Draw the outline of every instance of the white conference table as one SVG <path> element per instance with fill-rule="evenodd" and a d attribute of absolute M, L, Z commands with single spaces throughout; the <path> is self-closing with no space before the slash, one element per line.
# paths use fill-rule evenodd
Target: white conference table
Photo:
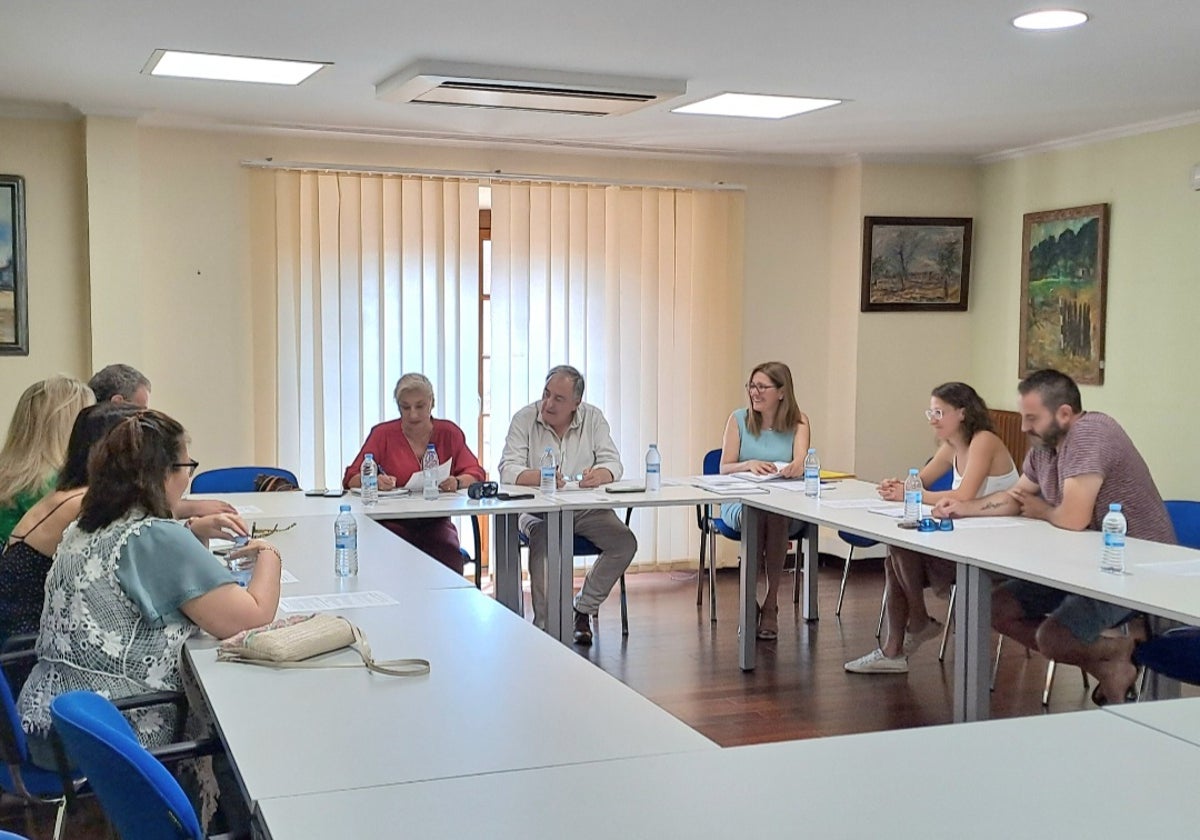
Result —
<path fill-rule="evenodd" d="M 1092 531 L 1072 532 L 1037 521 L 983 517 L 956 521 L 956 531 L 925 533 L 897 528 L 896 521 L 863 508 L 832 507 L 798 493 L 774 491 L 744 498 L 747 508 L 775 512 L 948 559 L 958 564 L 956 606 L 954 711 L 956 720 L 987 719 L 990 695 L 991 588 L 994 578 L 1016 577 L 1181 622 L 1200 623 L 1200 575 L 1183 573 L 1200 565 L 1200 551 L 1131 538 L 1126 544 L 1127 575 L 1119 576 L 1099 571 L 1100 535 Z M 825 502 L 877 498 L 873 484 L 848 479 L 823 495 Z M 753 600 L 745 595 L 754 591 L 757 571 L 752 564 L 742 564 L 742 623 L 753 617 Z M 741 656 L 743 669 L 754 667 L 754 645 L 743 633 Z M 743 540 L 754 540 L 760 517 L 750 515 L 743 518 Z"/>
<path fill-rule="evenodd" d="M 454 778 L 431 782 L 341 791 L 322 795 L 259 800 L 256 821 L 272 840 L 378 836 L 381 818 L 394 821 L 396 833 L 423 838 L 491 838 L 564 837 L 601 840 L 614 837 L 759 837 L 790 835 L 849 838 L 972 838 L 1193 836 L 1200 814 L 1194 779 L 1200 772 L 1200 748 L 1113 715 L 1090 712 L 903 730 L 497 773 L 486 778 Z M 474 807 L 482 785 L 487 787 L 487 808 Z"/>
<path fill-rule="evenodd" d="M 1123 718 L 1185 741 L 1191 744 L 1200 746 L 1200 698 L 1186 698 L 1109 706 L 1104 709 Z"/>
<path fill-rule="evenodd" d="M 356 516 L 380 520 L 430 517 L 485 515 L 493 518 L 494 563 L 492 572 L 496 599 L 519 615 L 523 612 L 518 527 L 519 516 L 524 513 L 548 513 L 547 522 L 550 537 L 557 545 L 560 519 L 557 515 L 558 503 L 554 497 L 543 497 L 536 488 L 501 486 L 501 491 L 523 495 L 533 494 L 531 499 L 501 500 L 495 499 L 471 500 L 465 490 L 440 494 L 436 500 L 425 500 L 419 495 L 381 498 L 376 505 L 367 508 L 357 494 L 349 493 L 341 497 L 310 497 L 301 492 L 191 494 L 188 499 L 218 499 L 231 503 L 247 521 L 260 518 L 284 519 L 297 517 L 337 515 L 341 505 L 346 504 Z"/>
<path fill-rule="evenodd" d="M 215 642 L 189 641 L 187 652 L 249 801 L 275 797 L 678 751 L 716 750 L 716 745 L 599 669 L 540 632 L 472 587 L 424 590 L 406 587 L 390 593 L 400 604 L 338 611 L 363 629 L 377 660 L 419 656 L 432 662 L 429 676 L 402 678 L 374 674 L 364 669 L 280 670 L 216 660 Z M 334 654 L 331 661 L 358 662 L 353 651 Z"/>

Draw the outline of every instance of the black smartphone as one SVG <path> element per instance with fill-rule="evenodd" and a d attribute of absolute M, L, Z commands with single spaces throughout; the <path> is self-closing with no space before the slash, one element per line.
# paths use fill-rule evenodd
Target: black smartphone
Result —
<path fill-rule="evenodd" d="M 332 489 L 323 490 L 322 496 L 329 498 L 340 498 L 346 494 L 346 490 L 342 488 L 334 488 Z"/>

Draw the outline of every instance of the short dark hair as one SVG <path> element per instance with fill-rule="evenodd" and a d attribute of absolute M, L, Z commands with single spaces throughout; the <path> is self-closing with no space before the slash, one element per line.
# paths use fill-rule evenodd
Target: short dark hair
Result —
<path fill-rule="evenodd" d="M 546 386 L 553 377 L 560 375 L 568 377 L 571 381 L 575 399 L 581 402 L 585 386 L 584 378 L 580 371 L 574 367 L 569 365 L 559 365 L 552 368 L 548 373 L 545 380 Z"/>
<path fill-rule="evenodd" d="M 961 382 L 949 382 L 938 386 L 932 390 L 931 395 L 947 404 L 964 412 L 962 424 L 968 444 L 979 431 L 993 431 L 993 425 L 985 402 L 971 386 Z"/>
<path fill-rule="evenodd" d="M 172 514 L 165 492 L 165 481 L 186 442 L 186 432 L 179 423 L 161 412 L 150 409 L 138 409 L 115 426 L 92 450 L 88 460 L 89 489 L 82 500 L 79 527 L 85 532 L 94 532 L 137 509 L 152 517 L 170 518 Z"/>
<path fill-rule="evenodd" d="M 88 383 L 95 395 L 97 402 L 106 402 L 119 395 L 126 401 L 131 400 L 138 389 L 143 386 L 150 388 L 151 384 L 146 376 L 130 365 L 118 363 L 109 365 L 96 373 Z"/>
<path fill-rule="evenodd" d="M 1053 412 L 1063 405 L 1069 406 L 1075 414 L 1083 411 L 1080 392 L 1078 386 L 1072 378 L 1054 369 L 1042 369 L 1031 374 L 1019 383 L 1018 391 L 1023 396 L 1036 391 L 1047 408 Z"/>
<path fill-rule="evenodd" d="M 69 438 L 65 462 L 57 477 L 56 490 L 67 491 L 86 486 L 88 458 L 93 447 L 116 425 L 139 410 L 137 406 L 125 403 L 101 402 L 83 409 L 76 418 Z"/>

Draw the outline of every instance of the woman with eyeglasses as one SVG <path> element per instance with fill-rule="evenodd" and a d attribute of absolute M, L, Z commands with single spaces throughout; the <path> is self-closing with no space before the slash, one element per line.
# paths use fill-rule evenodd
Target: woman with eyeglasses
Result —
<path fill-rule="evenodd" d="M 195 463 L 188 454 L 188 437 L 180 424 L 156 410 L 140 409 L 116 424 L 92 450 L 87 463 L 88 488 L 82 499 L 79 518 L 65 529 L 48 576 L 36 647 L 38 661 L 20 693 L 18 706 L 34 763 L 51 770 L 56 766 L 49 736 L 51 700 L 74 689 L 96 691 L 114 699 L 163 690 L 182 690 L 180 660 L 183 643 L 199 628 L 221 639 L 272 621 L 279 601 L 281 566 L 279 554 L 268 542 L 253 540 L 230 556 L 257 556 L 249 586 L 239 587 L 225 566 L 170 511 L 185 491 Z M 158 746 L 178 739 L 175 706 L 157 706 L 128 712 L 130 722 L 144 746 Z"/>
<path fill-rule="evenodd" d="M 1004 442 L 994 433 L 986 404 L 973 388 L 961 382 L 948 382 L 933 389 L 925 416 L 940 446 L 918 475 L 926 488 L 949 471 L 953 477 L 950 491 L 924 491 L 923 503 L 932 505 L 943 499 L 969 500 L 1011 488 L 1021 476 Z M 881 647 L 844 665 L 849 673 L 907 673 L 909 656 L 924 642 L 942 635 L 944 625 L 928 615 L 923 592 L 928 586 L 941 596 L 947 593 L 956 576 L 955 563 L 911 550 L 892 546 L 885 561 L 887 636 Z M 890 477 L 879 484 L 878 491 L 882 500 L 903 502 L 904 481 Z"/>
<path fill-rule="evenodd" d="M 752 370 L 746 385 L 748 406 L 734 411 L 727 420 L 723 438 L 720 472 L 726 474 L 748 471 L 760 475 L 779 473 L 785 478 L 803 477 L 803 464 L 811 439 L 811 428 L 808 417 L 801 411 L 796 401 L 790 368 L 780 361 L 760 363 Z M 755 558 L 767 581 L 766 596 L 760 604 L 757 633 L 759 639 L 770 640 L 778 637 L 778 593 L 782 583 L 784 565 L 789 540 L 804 527 L 782 515 L 767 513 L 765 517 Z M 721 506 L 721 519 L 734 530 L 741 530 L 743 507 L 741 503 L 730 503 Z"/>

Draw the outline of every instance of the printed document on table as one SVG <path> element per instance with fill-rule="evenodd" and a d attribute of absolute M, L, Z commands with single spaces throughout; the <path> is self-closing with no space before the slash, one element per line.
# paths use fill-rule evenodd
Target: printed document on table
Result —
<path fill-rule="evenodd" d="M 896 504 L 882 507 L 875 506 L 869 509 L 869 512 L 886 516 L 897 519 L 902 519 L 904 514 L 904 504 Z M 932 513 L 932 507 L 928 505 L 921 505 L 921 518 L 930 517 Z"/>
<path fill-rule="evenodd" d="M 978 529 L 993 528 L 1016 527 L 1024 525 L 1028 522 L 1016 517 L 969 517 L 967 518 L 957 518 L 953 519 L 955 530 L 966 529 Z"/>
<path fill-rule="evenodd" d="M 390 490 L 377 490 L 378 498 L 383 499 L 402 497 L 410 495 L 411 491 L 408 487 L 403 487 Z M 361 487 L 355 487 L 350 490 L 352 495 L 361 496 L 362 492 Z M 421 477 L 424 473 L 417 472 L 414 477 Z"/>
<path fill-rule="evenodd" d="M 439 465 L 435 472 L 436 482 L 439 486 L 445 480 L 450 477 L 453 459 L 451 458 L 444 463 Z M 408 491 L 419 491 L 423 489 L 424 471 L 417 471 L 411 476 L 404 489 Z M 383 497 L 382 491 L 379 496 Z"/>
<path fill-rule="evenodd" d="M 348 609 L 353 608 L 397 605 L 397 601 L 385 592 L 372 590 L 368 591 L 348 593 L 332 593 L 323 595 L 293 596 L 280 599 L 279 604 L 281 611 L 290 613 Z"/>
<path fill-rule="evenodd" d="M 281 571 L 281 584 L 292 583 L 298 582 L 298 578 L 288 570 L 286 568 Z"/>
<path fill-rule="evenodd" d="M 824 506 L 833 509 L 871 509 L 878 508 L 882 502 L 878 498 L 872 499 L 842 499 L 820 502 Z"/>
<path fill-rule="evenodd" d="M 766 494 L 768 490 L 756 486 L 750 482 L 744 481 L 731 475 L 709 475 L 695 477 L 692 481 L 692 485 L 718 495 L 739 496 L 743 495 Z"/>

